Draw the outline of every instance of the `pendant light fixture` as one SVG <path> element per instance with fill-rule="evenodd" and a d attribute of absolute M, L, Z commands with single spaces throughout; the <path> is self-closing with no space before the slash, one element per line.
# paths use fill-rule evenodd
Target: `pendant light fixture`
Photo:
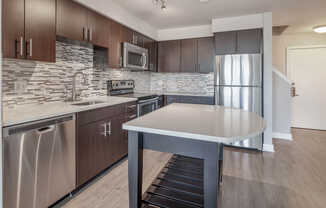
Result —
<path fill-rule="evenodd" d="M 162 9 L 160 10 L 166 10 L 167 6 L 167 0 L 153 0 L 153 4 L 158 6 Z"/>

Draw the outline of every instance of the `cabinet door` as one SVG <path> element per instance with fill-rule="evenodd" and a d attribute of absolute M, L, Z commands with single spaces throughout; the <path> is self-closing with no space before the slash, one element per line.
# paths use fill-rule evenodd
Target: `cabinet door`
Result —
<path fill-rule="evenodd" d="M 192 73 L 196 72 L 197 64 L 197 43 L 196 39 L 183 39 L 185 40 L 181 40 L 181 63 L 180 72 L 188 73 Z"/>
<path fill-rule="evenodd" d="M 149 66 L 149 70 L 153 72 L 157 72 L 157 42 L 149 38 L 145 37 L 144 38 L 144 46 L 147 50 L 148 49 L 149 54 L 149 58 L 148 62 Z"/>
<path fill-rule="evenodd" d="M 73 40 L 86 41 L 88 40 L 87 33 L 87 22 L 88 24 L 87 15 L 87 9 L 79 4 L 71 0 L 57 0 L 57 35 L 68 38 Z"/>
<path fill-rule="evenodd" d="M 112 143 L 112 136 L 109 131 L 111 125 L 111 130 L 113 126 L 112 127 L 113 120 L 109 118 L 104 120 L 96 122 L 96 132 L 94 132 L 95 138 L 95 148 L 96 152 L 95 155 L 96 173 L 100 173 L 102 171 L 107 168 L 115 162 L 116 162 L 115 158 L 115 154 L 114 152 L 117 147 L 118 149 L 118 145 L 114 143 Z"/>
<path fill-rule="evenodd" d="M 138 32 L 134 32 L 134 44 L 140 47 L 144 47 L 144 39 L 145 37 L 139 33 Z"/>
<path fill-rule="evenodd" d="M 251 30 L 246 30 L 238 31 L 237 39 L 238 37 L 237 46 L 237 53 L 247 54 L 256 53 L 260 53 L 261 51 L 261 45 L 262 33 L 261 29 L 253 29 Z"/>
<path fill-rule="evenodd" d="M 174 40 L 170 41 L 163 41 L 158 43 L 158 72 L 180 72 L 180 40 Z"/>
<path fill-rule="evenodd" d="M 55 24 L 56 24 L 55 15 L 56 10 L 55 1 L 51 0 L 25 0 L 25 28 L 26 50 L 26 55 L 27 59 L 40 61 L 55 62 L 56 41 Z"/>
<path fill-rule="evenodd" d="M 96 156 L 97 152 L 96 148 L 96 144 L 95 142 L 97 138 L 97 134 L 96 133 L 98 124 L 96 123 L 91 123 L 86 125 L 80 126 L 77 127 L 77 138 L 76 145 L 77 143 L 76 153 L 77 159 L 76 157 L 77 173 L 77 184 L 78 186 L 83 184 L 96 175 L 98 169 L 97 169 L 95 161 Z"/>
<path fill-rule="evenodd" d="M 231 54 L 235 54 L 237 51 L 237 33 L 236 31 L 232 31 L 230 32 L 223 32 L 215 33 L 215 49 L 216 55 L 222 55 Z"/>
<path fill-rule="evenodd" d="M 121 26 L 121 42 L 124 42 L 133 43 L 133 31 L 130 29 L 124 26 Z"/>
<path fill-rule="evenodd" d="M 111 27 L 110 26 L 110 31 L 109 58 L 109 67 L 114 68 L 120 68 L 122 63 L 121 56 L 121 25 L 118 23 L 114 21 L 110 21 Z"/>
<path fill-rule="evenodd" d="M 97 13 L 90 10 L 88 12 L 88 41 L 95 45 L 107 48 L 109 47 L 109 39 L 110 33 L 109 20 L 105 17 Z"/>
<path fill-rule="evenodd" d="M 122 124 L 123 124 L 125 120 L 125 116 L 123 115 L 115 117 L 111 119 L 110 118 L 111 126 L 111 134 L 109 139 L 110 145 L 110 152 L 111 150 L 113 154 L 112 155 L 113 161 L 115 162 L 119 161 L 122 157 L 126 155 L 128 151 L 128 143 L 126 143 L 125 139 L 124 135 L 125 136 L 124 132 L 122 128 Z"/>
<path fill-rule="evenodd" d="M 197 72 L 202 73 L 209 73 L 214 71 L 214 55 L 215 57 L 214 48 L 214 38 L 212 37 L 206 37 L 204 38 L 199 38 L 198 41 L 198 57 Z"/>
<path fill-rule="evenodd" d="M 2 42 L 3 58 L 25 58 L 24 47 L 25 47 L 24 40 L 24 0 L 3 0 L 2 3 Z"/>

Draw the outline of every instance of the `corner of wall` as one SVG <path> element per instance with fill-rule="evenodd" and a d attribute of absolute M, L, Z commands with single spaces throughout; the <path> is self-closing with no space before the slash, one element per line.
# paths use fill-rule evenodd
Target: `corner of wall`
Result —
<path fill-rule="evenodd" d="M 272 62 L 272 13 L 268 12 L 263 14 L 263 33 L 264 55 L 264 66 L 263 64 L 264 72 L 264 78 L 263 76 L 264 82 L 264 118 L 266 121 L 267 126 L 264 133 L 264 146 L 268 146 L 273 145 L 272 141 L 273 141 L 272 133 L 273 125 L 273 89 L 273 85 Z"/>
<path fill-rule="evenodd" d="M 275 152 L 274 147 L 274 145 L 272 144 L 263 144 L 263 151 L 266 152 L 271 152 L 271 153 Z"/>

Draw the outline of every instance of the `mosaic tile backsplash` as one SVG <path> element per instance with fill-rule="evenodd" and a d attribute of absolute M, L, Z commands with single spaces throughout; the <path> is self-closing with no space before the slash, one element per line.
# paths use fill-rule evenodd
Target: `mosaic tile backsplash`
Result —
<path fill-rule="evenodd" d="M 81 98 L 86 98 L 91 96 L 106 95 L 106 81 L 110 79 L 131 79 L 135 80 L 135 91 L 159 91 L 181 93 L 193 93 L 207 95 L 212 93 L 213 74 L 169 74 L 142 72 L 135 72 L 124 70 L 111 69 L 101 63 L 97 63 L 97 60 L 101 60 L 94 51 L 93 47 L 73 44 L 57 41 L 56 44 L 56 63 L 51 63 L 28 61 L 13 59 L 3 59 L 3 103 L 4 107 L 14 107 L 18 105 L 59 101 L 65 100 L 67 96 L 71 96 L 72 81 L 73 75 L 77 72 L 82 72 L 87 75 L 88 82 L 82 85 L 81 78 L 77 78 L 77 88 L 81 93 Z"/>

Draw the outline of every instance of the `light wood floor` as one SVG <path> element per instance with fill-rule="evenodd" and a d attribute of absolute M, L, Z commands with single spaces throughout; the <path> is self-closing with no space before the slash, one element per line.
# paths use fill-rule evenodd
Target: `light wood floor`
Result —
<path fill-rule="evenodd" d="M 224 175 L 221 196 L 220 207 L 227 208 L 319 208 L 326 208 L 326 131 L 317 131 L 297 129 L 293 129 L 294 141 L 274 140 L 276 153 L 249 153 L 242 151 L 235 151 L 231 149 L 226 149 L 224 156 Z M 127 161 L 124 162 L 65 204 L 63 208 L 128 208 L 128 190 L 127 167 Z M 144 157 L 144 190 L 148 187 L 152 180 L 160 170 L 170 156 L 169 154 L 146 151 Z"/>

